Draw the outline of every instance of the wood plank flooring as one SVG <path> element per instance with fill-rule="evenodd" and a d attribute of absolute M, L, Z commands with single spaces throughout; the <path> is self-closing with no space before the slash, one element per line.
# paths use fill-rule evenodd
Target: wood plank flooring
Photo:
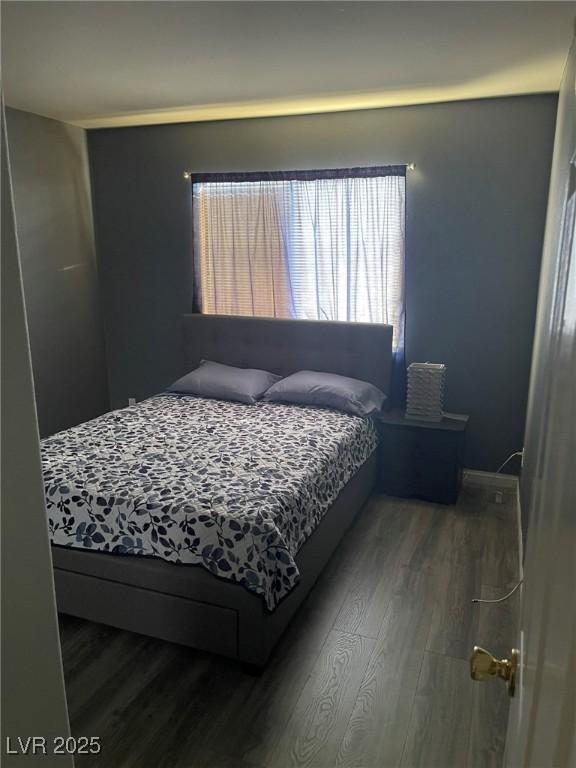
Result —
<path fill-rule="evenodd" d="M 61 635 L 70 717 L 74 735 L 99 735 L 103 748 L 100 756 L 77 756 L 76 766 L 114 768 L 490 768 L 501 765 L 508 712 L 506 687 L 498 682 L 481 684 L 470 681 L 467 659 L 475 643 L 505 656 L 514 643 L 518 596 L 497 605 L 471 604 L 474 595 L 490 599 L 502 596 L 519 578 L 514 493 L 506 491 L 504 505 L 492 504 L 487 489 L 467 487 L 454 508 L 375 495 L 365 507 L 294 620 L 261 677 L 250 677 L 239 664 L 200 652 L 61 615 Z"/>

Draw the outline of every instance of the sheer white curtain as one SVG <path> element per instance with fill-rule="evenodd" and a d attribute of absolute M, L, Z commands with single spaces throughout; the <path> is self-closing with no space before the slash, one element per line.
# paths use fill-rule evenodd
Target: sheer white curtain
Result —
<path fill-rule="evenodd" d="M 376 322 L 398 326 L 403 292 L 405 177 L 387 177 L 332 179 L 292 182 L 292 218 L 289 265 L 296 318 Z"/>
<path fill-rule="evenodd" d="M 231 314 L 387 323 L 394 326 L 395 349 L 401 344 L 404 285 L 404 265 L 405 177 L 402 173 L 378 176 L 351 176 L 332 178 L 261 179 L 254 181 L 193 182 L 196 270 L 199 280 L 200 308 L 204 313 Z"/>

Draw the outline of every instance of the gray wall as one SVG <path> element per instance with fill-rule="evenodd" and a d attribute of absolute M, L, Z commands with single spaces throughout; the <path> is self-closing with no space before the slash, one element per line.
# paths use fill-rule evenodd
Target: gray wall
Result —
<path fill-rule="evenodd" d="M 447 409 L 471 414 L 466 464 L 476 469 L 495 470 L 508 454 L 522 446 L 539 268 L 555 120 L 556 96 L 535 96 L 331 114 L 90 131 L 88 135 L 95 204 L 95 220 L 102 286 L 112 406 L 124 405 L 129 396 L 143 397 L 160 390 L 182 373 L 180 315 L 192 308 L 190 189 L 182 170 L 219 171 L 340 167 L 415 161 L 418 170 L 408 175 L 407 226 L 407 351 L 409 360 L 442 361 L 448 364 Z"/>
<path fill-rule="evenodd" d="M 2 487 L 1 491 L 2 637 L 2 742 L 0 763 L 4 766 L 73 766 L 72 756 L 7 755 L 7 737 L 11 738 L 13 747 L 18 736 L 34 735 L 48 737 L 69 735 L 69 728 L 60 647 L 42 476 L 31 366 L 8 166 L 6 156 L 4 110 L 2 105 L 1 168 L 1 231 L 2 235 L 1 304 L 2 423 L 1 466 Z"/>
<path fill-rule="evenodd" d="M 80 129 L 29 113 L 8 109 L 7 120 L 17 231 L 19 241 L 36 393 L 40 435 L 45 436 L 92 418 L 109 409 L 103 331 L 100 313 L 85 132 Z"/>

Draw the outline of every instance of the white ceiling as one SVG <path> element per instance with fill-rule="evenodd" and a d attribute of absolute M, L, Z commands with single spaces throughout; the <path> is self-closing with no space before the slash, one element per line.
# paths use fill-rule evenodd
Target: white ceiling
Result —
<path fill-rule="evenodd" d="M 28 2 L 2 1 L 2 56 L 4 96 L 8 105 L 82 126 L 97 127 L 317 112 L 557 91 L 572 34 L 575 2 L 124 2 Z"/>

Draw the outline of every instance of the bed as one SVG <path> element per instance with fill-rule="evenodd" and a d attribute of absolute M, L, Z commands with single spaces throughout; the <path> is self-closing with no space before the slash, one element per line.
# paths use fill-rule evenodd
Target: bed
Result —
<path fill-rule="evenodd" d="M 47 439 L 42 446 L 58 608 L 62 612 L 195 647 L 261 667 L 374 486 L 376 437 L 373 426 L 367 421 L 331 410 L 263 402 L 254 406 L 164 393 Z M 183 317 L 183 373 L 207 358 L 235 366 L 261 368 L 283 375 L 308 368 L 361 378 L 389 392 L 392 330 L 390 326 L 194 315 Z"/>

